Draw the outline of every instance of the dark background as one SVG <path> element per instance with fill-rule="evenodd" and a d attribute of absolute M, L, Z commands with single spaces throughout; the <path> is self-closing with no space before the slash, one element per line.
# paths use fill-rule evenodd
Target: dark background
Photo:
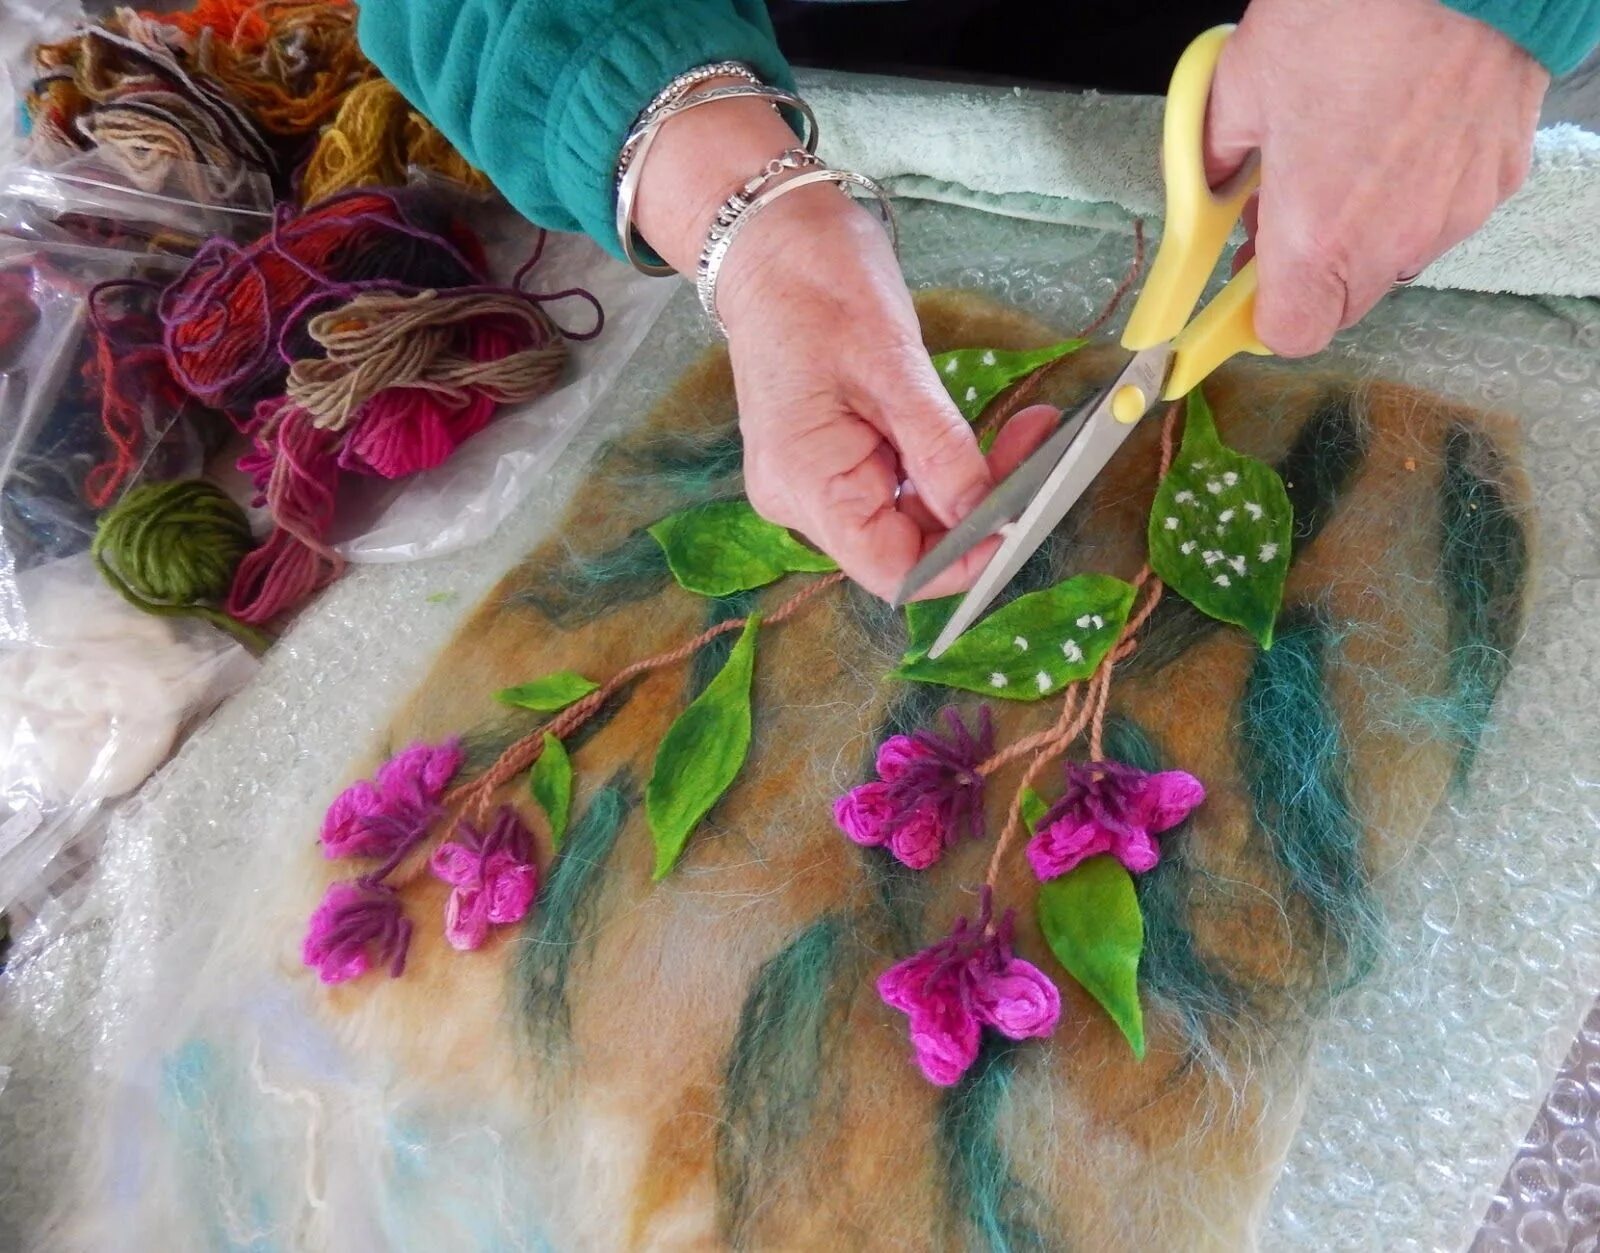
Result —
<path fill-rule="evenodd" d="M 1199 0 L 1193 3 L 1161 4 L 1130 0 L 897 0 L 888 3 L 768 0 L 784 54 L 796 65 L 973 81 L 1045 84 L 1164 95 L 1173 64 L 1195 35 L 1219 23 L 1239 20 L 1245 0 Z"/>

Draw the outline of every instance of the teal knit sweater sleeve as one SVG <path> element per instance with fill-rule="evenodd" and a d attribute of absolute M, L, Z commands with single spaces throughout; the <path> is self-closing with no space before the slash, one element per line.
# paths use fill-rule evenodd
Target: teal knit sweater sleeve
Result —
<path fill-rule="evenodd" d="M 614 173 L 623 138 L 640 112 L 671 79 L 688 69 L 719 60 L 743 60 L 769 83 L 792 86 L 789 69 L 778 50 L 764 0 L 361 0 L 358 31 L 363 48 L 382 73 L 529 219 L 555 229 L 581 231 L 618 254 L 614 225 Z"/>
<path fill-rule="evenodd" d="M 1445 0 L 1449 7 L 1495 27 L 1524 48 L 1554 75 L 1562 75 L 1577 67 L 1595 48 L 1600 39 L 1600 0 Z"/>
<path fill-rule="evenodd" d="M 585 232 L 616 254 L 613 172 L 626 131 L 651 98 L 677 74 L 702 64 L 727 59 L 746 61 L 767 81 L 789 87 L 792 79 L 777 46 L 764 0 L 361 0 L 359 30 L 361 41 L 372 61 L 525 216 L 552 228 Z M 1455 9 L 1504 31 L 1557 75 L 1576 67 L 1600 40 L 1600 0 L 1445 0 Z"/>

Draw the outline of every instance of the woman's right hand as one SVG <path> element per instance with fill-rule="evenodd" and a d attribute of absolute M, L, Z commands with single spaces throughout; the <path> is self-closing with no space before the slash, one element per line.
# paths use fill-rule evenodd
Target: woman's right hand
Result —
<path fill-rule="evenodd" d="M 746 491 L 758 513 L 809 538 L 867 590 L 891 599 L 917 560 L 1043 439 L 1055 422 L 1056 412 L 1039 406 L 1014 416 L 987 458 L 933 369 L 889 239 L 876 214 L 825 183 L 783 195 L 745 225 L 726 256 L 717 287 L 718 311 L 727 327 L 744 444 Z M 636 219 L 645 238 L 677 269 L 692 273 L 709 222 L 724 197 L 795 139 L 767 105 L 741 100 L 705 105 L 674 118 L 663 127 L 641 179 Z M 920 593 L 925 597 L 944 596 L 969 586 L 999 542 L 990 540 Z"/>

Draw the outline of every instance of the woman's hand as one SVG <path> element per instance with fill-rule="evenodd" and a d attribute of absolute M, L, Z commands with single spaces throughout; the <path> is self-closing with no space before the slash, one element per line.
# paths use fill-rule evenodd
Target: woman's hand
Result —
<path fill-rule="evenodd" d="M 728 327 L 745 447 L 745 477 L 749 500 L 764 517 L 800 532 L 833 557 L 854 580 L 889 599 L 914 564 L 949 527 L 972 510 L 1053 426 L 1054 410 L 1021 414 L 985 461 L 971 429 L 945 392 L 929 360 L 910 298 L 883 228 L 873 214 L 824 184 L 786 196 L 748 225 L 729 255 L 719 289 L 719 309 Z M 924 596 L 946 595 L 969 585 L 994 549 L 992 543 L 975 550 L 925 591 Z"/>
<path fill-rule="evenodd" d="M 717 284 L 718 310 L 727 327 L 745 449 L 745 479 L 749 500 L 762 515 L 805 536 L 833 558 L 852 579 L 883 598 L 892 598 L 916 561 L 1046 435 L 1059 415 L 1040 406 L 1014 416 L 987 459 L 934 372 L 888 237 L 875 214 L 824 183 L 784 195 L 746 224 L 728 252 Z M 727 194 L 796 140 L 767 105 L 742 100 L 711 104 L 682 114 L 664 125 L 641 179 L 636 219 L 645 238 L 678 270 L 692 273 L 709 222 Z M 999 542 L 990 540 L 922 591 L 924 598 L 949 594 L 970 585 Z"/>
<path fill-rule="evenodd" d="M 1526 176 L 1547 72 L 1501 33 L 1434 0 L 1254 0 L 1222 54 L 1212 92 L 1207 124 L 1208 172 L 1215 186 L 1255 148 L 1262 153 L 1262 182 L 1254 214 L 1247 216 L 1260 276 L 1255 328 L 1263 343 L 1282 356 L 1302 356 L 1324 348 L 1335 332 L 1362 318 L 1398 279 L 1412 275 L 1475 231 Z"/>

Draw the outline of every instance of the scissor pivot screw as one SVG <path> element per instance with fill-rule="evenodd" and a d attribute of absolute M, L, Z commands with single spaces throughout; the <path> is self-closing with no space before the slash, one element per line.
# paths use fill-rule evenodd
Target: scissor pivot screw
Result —
<path fill-rule="evenodd" d="M 1137 422 L 1143 417 L 1148 408 L 1147 400 L 1142 390 L 1136 385 L 1130 383 L 1120 386 L 1113 395 L 1111 402 L 1111 409 L 1114 417 L 1121 423 L 1130 424 Z"/>

